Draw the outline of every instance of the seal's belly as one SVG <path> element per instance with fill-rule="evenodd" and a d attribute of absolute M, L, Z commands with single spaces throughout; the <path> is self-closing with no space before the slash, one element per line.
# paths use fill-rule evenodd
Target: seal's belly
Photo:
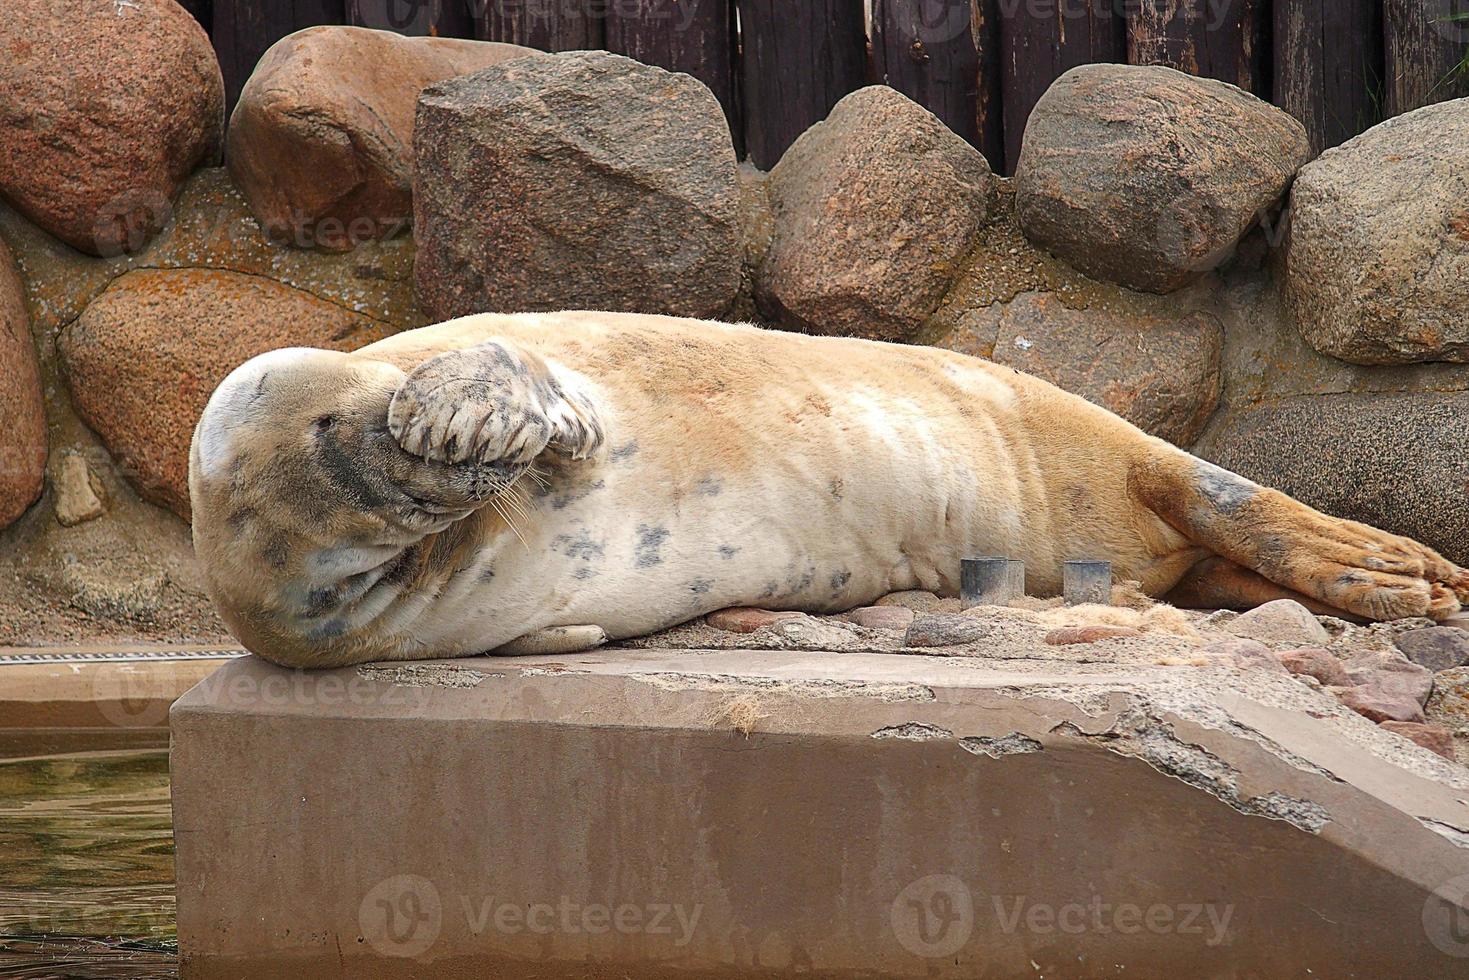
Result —
<path fill-rule="evenodd" d="M 645 634 L 733 604 L 833 612 L 872 602 L 888 592 L 916 588 L 955 593 L 960 557 L 978 553 L 1049 559 L 1027 543 L 1046 539 L 1032 532 L 1045 515 L 1034 499 L 1041 490 L 1027 475 L 1034 468 L 969 401 L 966 415 L 944 401 L 923 403 L 881 391 L 841 393 L 818 384 L 796 391 L 772 391 L 755 411 L 703 421 L 721 426 L 720 438 L 699 438 L 700 418 L 653 417 L 644 404 L 618 404 L 615 415 L 639 420 L 623 429 L 604 459 L 551 474 L 550 486 L 528 500 L 521 541 L 507 534 L 445 588 L 435 605 L 435 630 L 466 644 L 489 646 L 547 626 L 594 624 L 616 637 Z M 993 394 L 1000 403 L 1009 395 L 1002 387 Z M 732 440 L 746 451 L 728 452 Z"/>

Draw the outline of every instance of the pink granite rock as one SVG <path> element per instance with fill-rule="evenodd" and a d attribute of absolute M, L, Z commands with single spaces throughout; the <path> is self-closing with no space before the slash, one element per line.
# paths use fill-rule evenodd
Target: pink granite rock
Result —
<path fill-rule="evenodd" d="M 1319 648 L 1306 648 L 1278 653 L 1278 658 L 1290 673 L 1297 675 L 1312 676 L 1324 686 L 1350 687 L 1352 682 L 1341 662 L 1326 650 Z"/>
<path fill-rule="evenodd" d="M 1394 721 L 1423 723 L 1425 719 L 1423 708 L 1415 698 L 1404 693 L 1386 690 L 1376 684 L 1365 684 L 1337 691 L 1337 696 L 1343 705 L 1375 722 Z"/>
<path fill-rule="evenodd" d="M 1451 761 L 1455 759 L 1452 731 L 1440 725 L 1427 723 L 1407 722 L 1388 720 L 1379 724 L 1382 729 L 1393 732 Z"/>
<path fill-rule="evenodd" d="M 731 607 L 708 614 L 705 621 L 711 627 L 730 632 L 748 634 L 764 627 L 805 618 L 805 614 L 792 611 L 775 611 L 749 607 Z"/>

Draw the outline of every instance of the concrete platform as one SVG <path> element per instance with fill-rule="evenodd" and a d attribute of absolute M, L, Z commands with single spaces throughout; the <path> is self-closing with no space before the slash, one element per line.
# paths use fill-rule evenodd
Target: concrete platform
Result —
<path fill-rule="evenodd" d="M 1220 668 L 1130 667 L 888 655 L 734 651 L 605 650 L 586 655 L 285 672 L 251 657 L 228 664 L 171 709 L 180 959 L 184 978 L 243 977 L 862 977 L 1440 977 L 1469 975 L 1469 772 L 1388 735 L 1292 678 Z"/>

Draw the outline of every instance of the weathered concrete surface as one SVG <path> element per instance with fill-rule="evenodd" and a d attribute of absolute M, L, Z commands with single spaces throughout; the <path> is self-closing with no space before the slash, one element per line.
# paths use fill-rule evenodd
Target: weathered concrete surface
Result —
<path fill-rule="evenodd" d="M 183 977 L 387 977 L 949 977 L 1074 976 L 1088 963 L 1128 976 L 1450 976 L 1469 949 L 1451 924 L 1469 910 L 1469 773 L 1363 720 L 1289 675 L 1198 669 L 791 652 L 623 650 L 537 659 L 480 659 L 296 673 L 249 658 L 231 664 L 177 702 L 171 715 L 180 953 Z"/>

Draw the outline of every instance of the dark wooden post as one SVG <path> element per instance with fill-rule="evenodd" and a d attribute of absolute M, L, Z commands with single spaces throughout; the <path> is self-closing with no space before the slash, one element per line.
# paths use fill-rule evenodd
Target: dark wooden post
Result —
<path fill-rule="evenodd" d="M 1383 95 L 1383 26 L 1380 0 L 1292 0 L 1275 4 L 1273 39 L 1273 102 L 1295 116 L 1307 127 L 1315 153 L 1341 143 L 1380 121 Z"/>
<path fill-rule="evenodd" d="M 746 152 L 758 168 L 769 169 L 804 130 L 825 117 L 840 98 L 863 85 L 866 77 L 866 36 L 862 0 L 737 0 L 742 38 L 742 59 L 739 67 Z"/>
<path fill-rule="evenodd" d="M 480 39 L 520 44 L 548 51 L 602 49 L 604 45 L 604 0 L 469 0 L 473 6 L 476 27 L 475 36 Z"/>
<path fill-rule="evenodd" d="M 1112 0 L 1058 0 L 1036 3 L 1007 1 L 1000 4 L 1001 82 L 1004 126 L 1005 172 L 1012 174 L 1021 149 L 1025 122 L 1037 101 L 1054 80 L 1071 68 L 1090 63 L 1125 61 L 1126 46 L 1126 23 L 1120 0 L 1114 5 Z"/>
<path fill-rule="evenodd" d="M 1469 20 L 1456 19 L 1469 16 L 1469 3 L 1464 0 L 1384 0 L 1386 116 L 1393 116 L 1430 104 L 1469 95 Z"/>
<path fill-rule="evenodd" d="M 605 45 L 607 50 L 623 54 L 644 63 L 690 74 L 706 84 L 720 101 L 731 129 L 737 151 L 741 150 L 742 136 L 739 124 L 735 70 L 737 43 L 733 0 L 612 0 L 607 7 Z"/>
<path fill-rule="evenodd" d="M 1003 167 L 1003 137 L 999 99 L 998 0 L 873 0 L 871 22 L 873 67 L 878 78 L 930 110 L 950 128 L 986 154 L 995 170 Z"/>
<path fill-rule="evenodd" d="M 1129 6 L 1127 61 L 1137 65 L 1165 65 L 1194 75 L 1224 80 L 1268 99 L 1270 93 L 1270 48 L 1268 42 L 1271 11 L 1266 0 L 1139 0 Z"/>
<path fill-rule="evenodd" d="M 471 11 L 472 0 L 345 0 L 346 23 L 356 26 L 393 31 L 404 35 L 470 38 L 474 33 L 474 23 Z"/>
<path fill-rule="evenodd" d="M 266 50 L 282 37 L 310 26 L 344 23 L 344 0 L 221 0 L 214 5 L 212 35 L 225 83 L 226 111 L 231 111 L 245 82 Z"/>

